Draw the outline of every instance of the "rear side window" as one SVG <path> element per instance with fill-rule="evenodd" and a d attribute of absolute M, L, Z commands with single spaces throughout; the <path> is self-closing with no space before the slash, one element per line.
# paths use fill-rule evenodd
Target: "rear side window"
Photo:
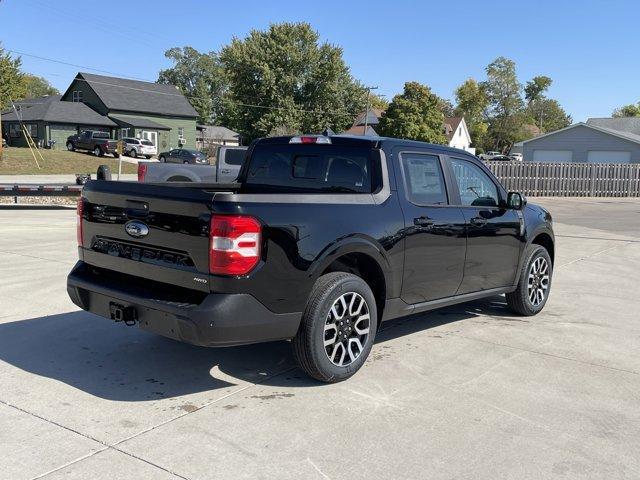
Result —
<path fill-rule="evenodd" d="M 277 145 L 257 145 L 253 151 L 246 176 L 245 184 L 254 190 L 259 189 L 267 191 L 288 192 L 369 193 L 375 191 L 380 184 L 379 160 L 374 165 L 372 149 L 357 147 L 341 147 L 330 145 Z"/>
<path fill-rule="evenodd" d="M 417 205 L 443 205 L 447 203 L 447 199 L 444 178 L 438 156 L 434 155 L 414 153 L 401 153 L 401 160 L 408 200 Z"/>
<path fill-rule="evenodd" d="M 93 138 L 99 138 L 106 139 L 110 138 L 109 134 L 105 132 L 93 132 Z"/>
<path fill-rule="evenodd" d="M 243 149 L 226 149 L 225 154 L 225 158 L 224 162 L 228 165 L 234 165 L 241 166 L 244 162 L 245 156 L 247 151 Z"/>

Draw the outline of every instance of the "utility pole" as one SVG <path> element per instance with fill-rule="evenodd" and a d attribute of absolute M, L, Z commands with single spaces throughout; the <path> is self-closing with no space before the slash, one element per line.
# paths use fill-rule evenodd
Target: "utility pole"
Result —
<path fill-rule="evenodd" d="M 367 95 L 366 104 L 365 117 L 363 135 L 366 135 L 368 123 L 369 102 L 371 90 L 377 90 L 379 86 L 369 86 L 371 87 L 366 87 L 367 89 Z"/>

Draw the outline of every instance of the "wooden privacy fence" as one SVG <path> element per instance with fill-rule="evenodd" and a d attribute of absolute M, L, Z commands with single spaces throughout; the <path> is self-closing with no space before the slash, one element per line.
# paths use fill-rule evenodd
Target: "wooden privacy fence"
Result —
<path fill-rule="evenodd" d="M 574 196 L 611 197 L 640 197 L 640 164 L 561 163 L 510 162 L 488 161 L 487 165 L 508 190 L 517 191 L 530 196 L 561 196 L 570 197 Z"/>

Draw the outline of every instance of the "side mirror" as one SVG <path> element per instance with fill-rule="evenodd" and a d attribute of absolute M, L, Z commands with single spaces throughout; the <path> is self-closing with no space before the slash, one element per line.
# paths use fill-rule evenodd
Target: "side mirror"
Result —
<path fill-rule="evenodd" d="M 523 210 L 526 205 L 527 201 L 524 195 L 518 192 L 509 192 L 507 196 L 507 208 L 517 210 Z"/>

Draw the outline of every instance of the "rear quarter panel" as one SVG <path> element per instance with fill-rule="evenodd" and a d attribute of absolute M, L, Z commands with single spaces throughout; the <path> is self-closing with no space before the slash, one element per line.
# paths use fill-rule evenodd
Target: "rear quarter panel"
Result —
<path fill-rule="evenodd" d="M 396 193 L 392 191 L 389 197 L 382 203 L 342 203 L 338 195 L 325 195 L 326 201 L 322 203 L 306 200 L 304 195 L 280 195 L 281 201 L 259 200 L 256 196 L 239 194 L 218 194 L 213 200 L 213 214 L 246 214 L 257 218 L 263 225 L 263 242 L 262 261 L 256 269 L 245 278 L 227 278 L 219 276 L 210 276 L 210 283 L 213 291 L 228 293 L 250 293 L 272 311 L 278 313 L 303 311 L 309 295 L 316 280 L 334 259 L 351 252 L 365 253 L 377 261 L 384 273 L 387 286 L 387 298 L 397 296 L 401 283 L 404 252 L 404 242 L 402 238 L 404 223 Z"/>

